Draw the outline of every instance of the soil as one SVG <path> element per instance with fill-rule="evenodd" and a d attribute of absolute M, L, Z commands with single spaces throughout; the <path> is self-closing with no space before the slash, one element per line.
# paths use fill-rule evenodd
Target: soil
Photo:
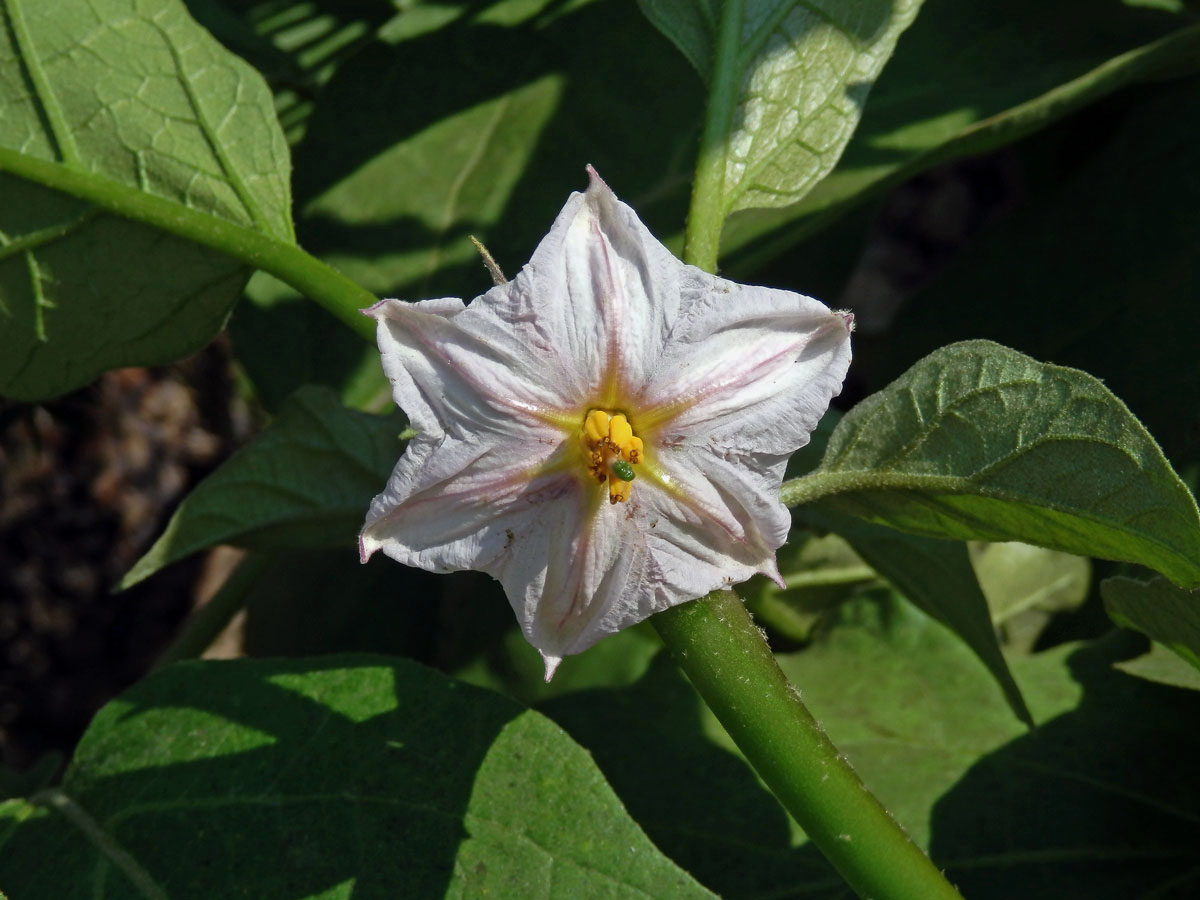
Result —
<path fill-rule="evenodd" d="M 87 388 L 39 405 L 0 401 L 0 765 L 23 771 L 49 750 L 68 753 L 99 706 L 144 674 L 191 609 L 203 560 L 184 562 L 127 591 L 113 593 L 121 577 L 158 536 L 177 503 L 195 483 L 223 460 L 248 431 L 245 414 L 235 415 L 227 344 L 220 340 L 202 352 L 169 368 L 129 368 L 108 372 Z"/>

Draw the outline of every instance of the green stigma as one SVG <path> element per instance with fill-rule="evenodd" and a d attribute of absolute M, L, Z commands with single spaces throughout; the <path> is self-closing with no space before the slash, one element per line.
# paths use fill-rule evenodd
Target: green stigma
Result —
<path fill-rule="evenodd" d="M 636 474 L 631 464 L 623 460 L 619 459 L 612 463 L 612 470 L 615 475 L 622 480 L 628 482 L 632 482 L 636 476 Z"/>

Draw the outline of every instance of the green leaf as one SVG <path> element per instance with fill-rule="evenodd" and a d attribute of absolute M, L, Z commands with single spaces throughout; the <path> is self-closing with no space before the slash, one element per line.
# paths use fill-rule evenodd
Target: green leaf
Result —
<path fill-rule="evenodd" d="M 898 42 L 894 54 L 873 88 L 861 121 L 836 168 L 800 201 L 783 208 L 740 212 L 730 218 L 722 241 L 729 266 L 744 268 L 754 259 L 773 256 L 827 225 L 832 219 L 913 174 L 945 162 L 1007 145 L 1050 125 L 1126 85 L 1184 74 L 1200 66 L 1200 27 L 1191 18 L 1114 2 L 1098 6 L 1090 0 L 1064 0 L 1049 6 L 1037 0 L 1015 0 L 1002 5 L 956 0 L 926 0 L 921 14 Z"/>
<path fill-rule="evenodd" d="M 1200 690 L 1200 671 L 1173 652 L 1160 644 L 1152 643 L 1149 652 L 1132 659 L 1115 663 L 1113 667 L 1127 674 L 1153 682 L 1193 690 Z"/>
<path fill-rule="evenodd" d="M 1113 621 L 1120 626 L 1137 630 L 1170 649 L 1196 669 L 1200 671 L 1200 591 L 1185 591 L 1159 576 L 1147 582 L 1121 576 L 1105 579 L 1101 584 L 1101 592 L 1106 610 Z"/>
<path fill-rule="evenodd" d="M 843 514 L 825 504 L 817 503 L 802 507 L 795 512 L 799 521 L 824 531 L 834 532 L 846 540 L 861 557 L 917 607 L 947 627 L 963 640 L 992 674 L 1016 716 L 1029 726 L 1034 725 L 1029 710 L 1003 656 L 985 596 L 981 590 L 964 544 L 904 533 Z"/>
<path fill-rule="evenodd" d="M 839 623 L 808 649 L 777 657 L 811 711 L 887 808 L 971 900 L 1128 899 L 1163 888 L 1162 897 L 1186 897 L 1194 892 L 1200 833 L 1195 813 L 1200 806 L 1200 777 L 1193 762 L 1200 748 L 1194 724 L 1200 711 L 1200 697 L 1125 677 L 1110 667 L 1137 643 L 1121 639 L 1067 646 L 1012 661 L 1012 669 L 1040 727 L 1031 734 L 1015 719 L 964 644 L 908 605 L 856 603 L 844 606 Z M 666 664 L 654 666 L 639 683 L 626 689 L 594 691 L 554 700 L 539 706 L 589 750 L 617 793 L 657 845 L 711 889 L 732 900 L 780 896 L 844 899 L 849 895 L 747 767 L 684 678 Z M 1154 765 L 1130 765 L 1137 759 L 1154 759 Z"/>
<path fill-rule="evenodd" d="M 385 418 L 345 409 L 330 390 L 322 388 L 305 388 L 296 393 L 259 438 L 238 452 L 193 490 L 175 512 L 162 536 L 123 579 L 121 587 L 130 587 L 164 566 L 204 548 L 225 542 L 255 548 L 290 548 L 351 542 L 361 527 L 369 502 L 381 490 L 404 447 L 398 438 L 404 423 L 398 413 Z"/>
<path fill-rule="evenodd" d="M 785 206 L 800 199 L 833 168 L 858 123 L 871 86 L 888 59 L 899 36 L 917 14 L 921 0 L 852 0 L 845 2 L 770 0 L 745 3 L 738 29 L 737 56 L 726 68 L 701 67 L 698 59 L 714 60 L 721 40 L 714 10 L 706 5 L 644 0 L 642 7 L 649 17 L 684 53 L 710 82 L 714 95 L 731 96 L 737 107 L 722 139 L 719 207 L 725 216 L 736 210 Z"/>
<path fill-rule="evenodd" d="M 382 412 L 393 408 L 391 388 L 384 374 L 375 342 L 365 342 L 362 335 L 341 327 L 329 311 L 318 306 L 275 277 L 260 271 L 253 276 L 246 288 L 244 301 L 237 306 L 228 326 L 235 354 L 255 388 L 257 400 L 273 414 L 298 387 L 311 384 L 333 386 L 346 406 L 367 411 Z"/>
<path fill-rule="evenodd" d="M 123 365 L 166 362 L 203 345 L 221 327 L 249 272 L 244 263 L 110 213 L 147 197 L 163 220 L 188 217 L 219 220 L 291 244 L 288 149 L 274 116 L 271 95 L 256 72 L 223 49 L 191 19 L 178 0 L 144 0 L 134 12 L 121 0 L 66 0 L 50 4 L 3 0 L 0 8 L 0 188 L 0 392 L 16 398 L 46 397 L 80 386 L 105 369 Z M 106 200 L 95 206 L 67 194 Z"/>
<path fill-rule="evenodd" d="M 475 896 L 621 898 L 713 896 L 657 851 L 621 805 L 586 753 L 549 720 L 493 693 L 462 685 L 411 662 L 375 657 L 337 657 L 314 661 L 238 661 L 181 664 L 155 674 L 100 711 L 81 743 L 61 788 L 1 805 L 0 883 L 23 900 L 77 900 L 114 897 L 203 898 L 242 896 L 254 898 Z"/>
<path fill-rule="evenodd" d="M 1127 408 L 1096 379 L 1080 371 L 1042 363 L 988 341 L 973 341 L 950 345 L 926 357 L 895 382 L 860 403 L 840 421 L 818 470 L 785 484 L 781 495 L 786 503 L 813 502 L 901 530 L 936 537 L 1000 541 L 1017 540 L 1067 552 L 1143 564 L 1184 585 L 1200 585 L 1200 520 L 1194 500 L 1151 437 Z"/>
<path fill-rule="evenodd" d="M 717 0 L 638 0 L 639 9 L 676 47 L 689 61 L 704 82 L 708 82 L 711 76 L 712 58 L 720 10 Z"/>

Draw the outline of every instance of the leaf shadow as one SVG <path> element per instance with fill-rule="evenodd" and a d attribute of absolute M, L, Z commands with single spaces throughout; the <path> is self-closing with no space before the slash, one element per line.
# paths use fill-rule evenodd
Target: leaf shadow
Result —
<path fill-rule="evenodd" d="M 1200 889 L 1200 773 L 1195 764 L 1200 748 L 1195 724 L 1200 718 L 1200 693 L 1153 684 L 1117 671 L 1111 664 L 1144 650 L 1144 640 L 1128 632 L 1118 632 L 1073 653 L 1068 660 L 1072 675 L 1085 689 L 1079 706 L 980 759 L 932 809 L 931 855 L 966 895 L 973 898 L 1039 898 L 1085 897 L 1100 900 L 1134 897 L 1193 898 Z"/>
<path fill-rule="evenodd" d="M 413 253 L 462 241 L 468 233 L 482 238 L 509 274 L 525 261 L 571 191 L 584 188 L 584 164 L 592 162 L 624 198 L 638 203 L 643 216 L 676 229 L 682 222 L 703 101 L 700 83 L 686 63 L 640 15 L 633 0 L 566 9 L 553 2 L 533 20 L 518 27 L 500 27 L 464 17 L 429 34 L 393 46 L 378 41 L 342 67 L 318 97 L 308 134 L 296 153 L 294 186 L 299 209 L 398 145 L 455 116 L 551 76 L 558 80 L 562 94 L 540 131 L 512 153 L 528 156 L 497 217 L 458 211 L 444 226 L 433 227 L 426 215 L 380 216 L 375 222 L 346 221 L 325 211 L 310 210 L 299 223 L 303 244 L 318 253 L 369 258 L 390 253 Z M 472 294 L 487 284 L 481 267 L 472 262 L 461 265 L 453 263 L 425 288 L 436 293 Z M 398 296 L 422 286 L 413 280 L 375 284 L 375 289 Z M 420 184 L 420 173 L 396 171 L 404 190 Z M 646 85 L 671 84 L 669 95 L 646 94 Z"/>
<path fill-rule="evenodd" d="M 200 725 L 170 751 L 195 758 L 165 766 L 154 763 L 66 788 L 172 898 L 242 895 L 298 900 L 352 884 L 352 900 L 445 896 L 454 874 L 460 845 L 468 836 L 462 825 L 479 768 L 502 730 L 524 710 L 509 701 L 472 703 L 471 691 L 406 660 L 358 655 L 305 661 L 193 663 L 169 667 L 123 696 L 119 735 L 133 728 L 162 731 L 161 740 L 179 740 L 175 723 L 154 713 L 189 708 L 245 727 L 246 731 L 223 734 L 224 745 L 205 745 L 210 730 Z M 321 678 L 321 703 L 288 687 L 288 681 L 315 674 Z M 204 666 L 205 701 L 195 703 L 196 667 Z M 119 746 L 91 747 L 101 759 L 119 758 Z"/>
<path fill-rule="evenodd" d="M 793 895 L 829 899 L 854 896 L 812 844 L 794 845 L 787 814 L 743 760 L 714 743 L 703 727 L 699 698 L 666 653 L 659 653 L 644 676 L 630 688 L 583 690 L 536 706 L 589 751 L 617 795 L 657 847 L 709 889 L 728 899 Z"/>

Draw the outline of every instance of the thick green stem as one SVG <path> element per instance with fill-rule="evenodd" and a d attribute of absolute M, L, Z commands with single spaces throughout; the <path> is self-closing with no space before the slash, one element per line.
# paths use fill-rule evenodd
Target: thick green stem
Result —
<path fill-rule="evenodd" d="M 181 660 L 197 658 L 207 649 L 233 618 L 244 606 L 249 593 L 271 564 L 273 557 L 270 553 L 251 551 L 244 556 L 229 575 L 215 595 L 192 614 L 175 640 L 156 661 L 155 669 Z"/>
<path fill-rule="evenodd" d="M 686 675 L 756 771 L 801 827 L 861 897 L 876 900 L 962 900 L 959 894 L 875 799 L 813 719 L 776 663 L 772 653 L 739 599 L 731 592 L 717 592 L 658 614 L 651 620 Z"/>
<path fill-rule="evenodd" d="M 962 900 L 959 894 L 876 800 L 819 727 L 785 677 L 742 602 L 732 592 L 719 592 L 656 614 L 651 621 L 684 672 L 759 775 L 793 817 L 860 896 L 877 900 Z M 724 187 L 727 149 L 740 81 L 737 64 L 744 10 L 743 0 L 724 0 L 718 29 L 704 132 L 698 158 L 685 238 L 684 261 L 712 272 L 716 271 L 721 231 L 727 211 Z"/>
<path fill-rule="evenodd" d="M 115 215 L 143 223 L 219 251 L 273 275 L 322 306 L 352 329 L 373 341 L 375 323 L 359 313 L 360 309 L 373 305 L 377 298 L 367 290 L 294 244 L 249 227 L 198 211 L 97 174 L 0 147 L 0 172 L 9 172 L 21 178 L 79 198 Z"/>
<path fill-rule="evenodd" d="M 710 272 L 716 272 L 721 232 L 726 214 L 725 196 L 726 150 L 737 102 L 737 92 L 740 81 L 737 70 L 745 0 L 724 0 L 718 28 L 704 128 L 693 184 L 693 189 L 685 236 L 684 260 Z"/>

